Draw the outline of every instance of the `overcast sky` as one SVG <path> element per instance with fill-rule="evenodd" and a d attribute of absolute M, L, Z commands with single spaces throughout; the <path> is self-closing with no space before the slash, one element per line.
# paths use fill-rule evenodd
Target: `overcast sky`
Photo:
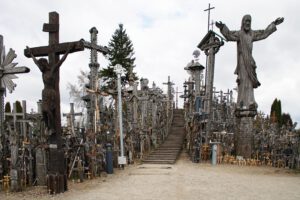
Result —
<path fill-rule="evenodd" d="M 98 30 L 98 44 L 107 45 L 119 23 L 123 23 L 132 42 L 135 50 L 136 64 L 135 72 L 141 77 L 148 78 L 151 85 L 153 81 L 161 88 L 166 88 L 162 83 L 167 81 L 169 75 L 181 92 L 183 83 L 189 77 L 184 68 L 192 58 L 192 53 L 207 31 L 207 12 L 202 11 L 207 8 L 209 3 L 216 8 L 211 11 L 211 19 L 215 21 L 222 21 L 232 30 L 240 30 L 241 20 L 244 14 L 252 14 L 252 29 L 263 29 L 278 17 L 285 17 L 284 23 L 278 26 L 278 30 L 266 39 L 255 43 L 253 50 L 253 56 L 256 61 L 258 78 L 262 86 L 255 90 L 255 97 L 260 110 L 269 114 L 272 101 L 276 98 L 281 99 L 283 112 L 290 113 L 293 120 L 300 122 L 300 95 L 299 91 L 300 81 L 299 77 L 300 73 L 300 44 L 299 40 L 300 30 L 300 0 L 294 0 L 275 1 L 271 0 L 251 0 L 246 1 L 236 0 L 212 0 L 208 1 L 196 0 L 75 0 L 0 0 L 1 9 L 0 16 L 0 34 L 4 36 L 4 42 L 7 53 L 9 48 L 13 48 L 19 56 L 14 60 L 21 66 L 28 66 L 32 71 L 28 74 L 21 74 L 15 82 L 17 86 L 14 92 L 6 96 L 5 101 L 26 100 L 28 105 L 28 112 L 32 108 L 36 111 L 36 102 L 40 99 L 43 86 L 41 73 L 31 59 L 26 58 L 23 54 L 23 50 L 27 45 L 31 47 L 43 46 L 48 44 L 48 34 L 42 31 L 43 23 L 48 23 L 48 13 L 54 11 L 58 12 L 60 16 L 60 42 L 67 42 L 90 38 L 89 29 L 95 26 Z M 225 90 L 236 87 L 236 77 L 233 73 L 236 66 L 236 44 L 227 42 L 216 55 L 214 86 L 219 90 Z M 70 54 L 60 70 L 61 76 L 60 82 L 61 94 L 62 112 L 68 112 L 70 101 L 66 83 L 76 83 L 80 70 L 88 71 L 89 51 L 81 52 Z M 100 67 L 106 67 L 107 63 L 104 57 L 99 55 Z M 205 54 L 201 52 L 200 61 L 204 66 L 205 62 Z M 219 31 L 214 27 L 215 32 Z"/>

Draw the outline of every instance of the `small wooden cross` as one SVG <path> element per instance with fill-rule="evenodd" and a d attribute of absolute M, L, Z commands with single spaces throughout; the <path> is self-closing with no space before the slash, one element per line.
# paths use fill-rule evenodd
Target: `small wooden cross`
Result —
<path fill-rule="evenodd" d="M 63 116 L 66 117 L 70 124 L 72 134 L 73 134 L 74 137 L 75 135 L 75 129 L 74 131 L 75 123 L 75 117 L 78 116 L 82 116 L 82 115 L 81 111 L 80 113 L 75 113 L 74 108 L 74 103 L 70 103 L 70 112 L 68 113 L 63 113 Z"/>

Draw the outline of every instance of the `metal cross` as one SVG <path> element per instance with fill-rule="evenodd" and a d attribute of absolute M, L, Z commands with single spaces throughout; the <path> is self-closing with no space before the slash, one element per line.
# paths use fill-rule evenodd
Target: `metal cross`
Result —
<path fill-rule="evenodd" d="M 208 8 L 203 11 L 208 11 L 208 30 L 209 32 L 210 20 L 210 10 L 214 9 L 216 7 L 210 7 L 210 2 Z"/>

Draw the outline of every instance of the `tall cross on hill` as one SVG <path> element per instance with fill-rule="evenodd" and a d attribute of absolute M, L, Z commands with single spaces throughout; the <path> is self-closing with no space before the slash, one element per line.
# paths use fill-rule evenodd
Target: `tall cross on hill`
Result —
<path fill-rule="evenodd" d="M 209 32 L 210 20 L 210 10 L 214 9 L 216 7 L 210 7 L 210 2 L 208 8 L 203 11 L 208 11 L 208 30 Z"/>
<path fill-rule="evenodd" d="M 59 43 L 59 14 L 56 12 L 49 12 L 49 23 L 43 24 L 43 31 L 49 33 L 49 45 L 40 47 L 31 48 L 27 47 L 24 51 L 24 55 L 27 57 L 31 57 L 39 68 L 41 70 L 44 84 L 44 88 L 42 92 L 42 111 L 43 117 L 50 134 L 48 143 L 50 148 L 49 155 L 49 172 L 47 184 L 51 194 L 63 192 L 67 190 L 66 169 L 64 162 L 64 152 L 62 148 L 61 127 L 60 97 L 59 88 L 59 69 L 69 53 L 80 51 L 84 51 L 84 44 L 80 41 L 64 43 Z M 48 60 L 44 58 L 37 59 L 34 57 L 41 57 L 44 56 L 48 56 Z M 62 58 L 59 57 L 63 54 Z"/>
<path fill-rule="evenodd" d="M 42 98 L 43 102 L 42 107 L 43 116 L 48 129 L 53 135 L 57 136 L 61 134 L 61 125 L 60 104 L 59 81 L 60 74 L 59 73 L 59 68 L 66 58 L 68 54 L 74 52 L 79 51 L 83 51 L 84 47 L 83 43 L 78 41 L 74 42 L 63 43 L 59 43 L 59 14 L 55 12 L 51 12 L 49 15 L 49 23 L 43 25 L 43 31 L 49 33 L 49 45 L 40 47 L 30 48 L 25 49 L 24 53 L 26 57 L 32 57 L 34 61 L 42 72 L 44 87 L 42 94 Z M 55 143 L 57 142 L 58 138 L 51 137 L 50 140 Z M 48 56 L 48 62 L 46 58 L 41 58 L 38 60 L 34 57 L 41 57 L 43 56 Z M 60 54 L 64 54 L 64 55 L 60 60 Z"/>

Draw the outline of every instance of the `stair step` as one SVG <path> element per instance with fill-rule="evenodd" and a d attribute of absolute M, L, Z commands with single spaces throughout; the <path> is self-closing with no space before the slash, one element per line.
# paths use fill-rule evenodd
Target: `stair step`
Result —
<path fill-rule="evenodd" d="M 184 117 L 183 109 L 175 109 L 173 112 L 173 121 L 171 127 L 170 132 L 165 140 L 163 144 L 162 144 L 156 149 L 147 156 L 143 161 L 143 163 L 160 164 L 174 164 L 181 150 L 185 135 L 185 131 L 184 124 L 185 124 Z"/>

